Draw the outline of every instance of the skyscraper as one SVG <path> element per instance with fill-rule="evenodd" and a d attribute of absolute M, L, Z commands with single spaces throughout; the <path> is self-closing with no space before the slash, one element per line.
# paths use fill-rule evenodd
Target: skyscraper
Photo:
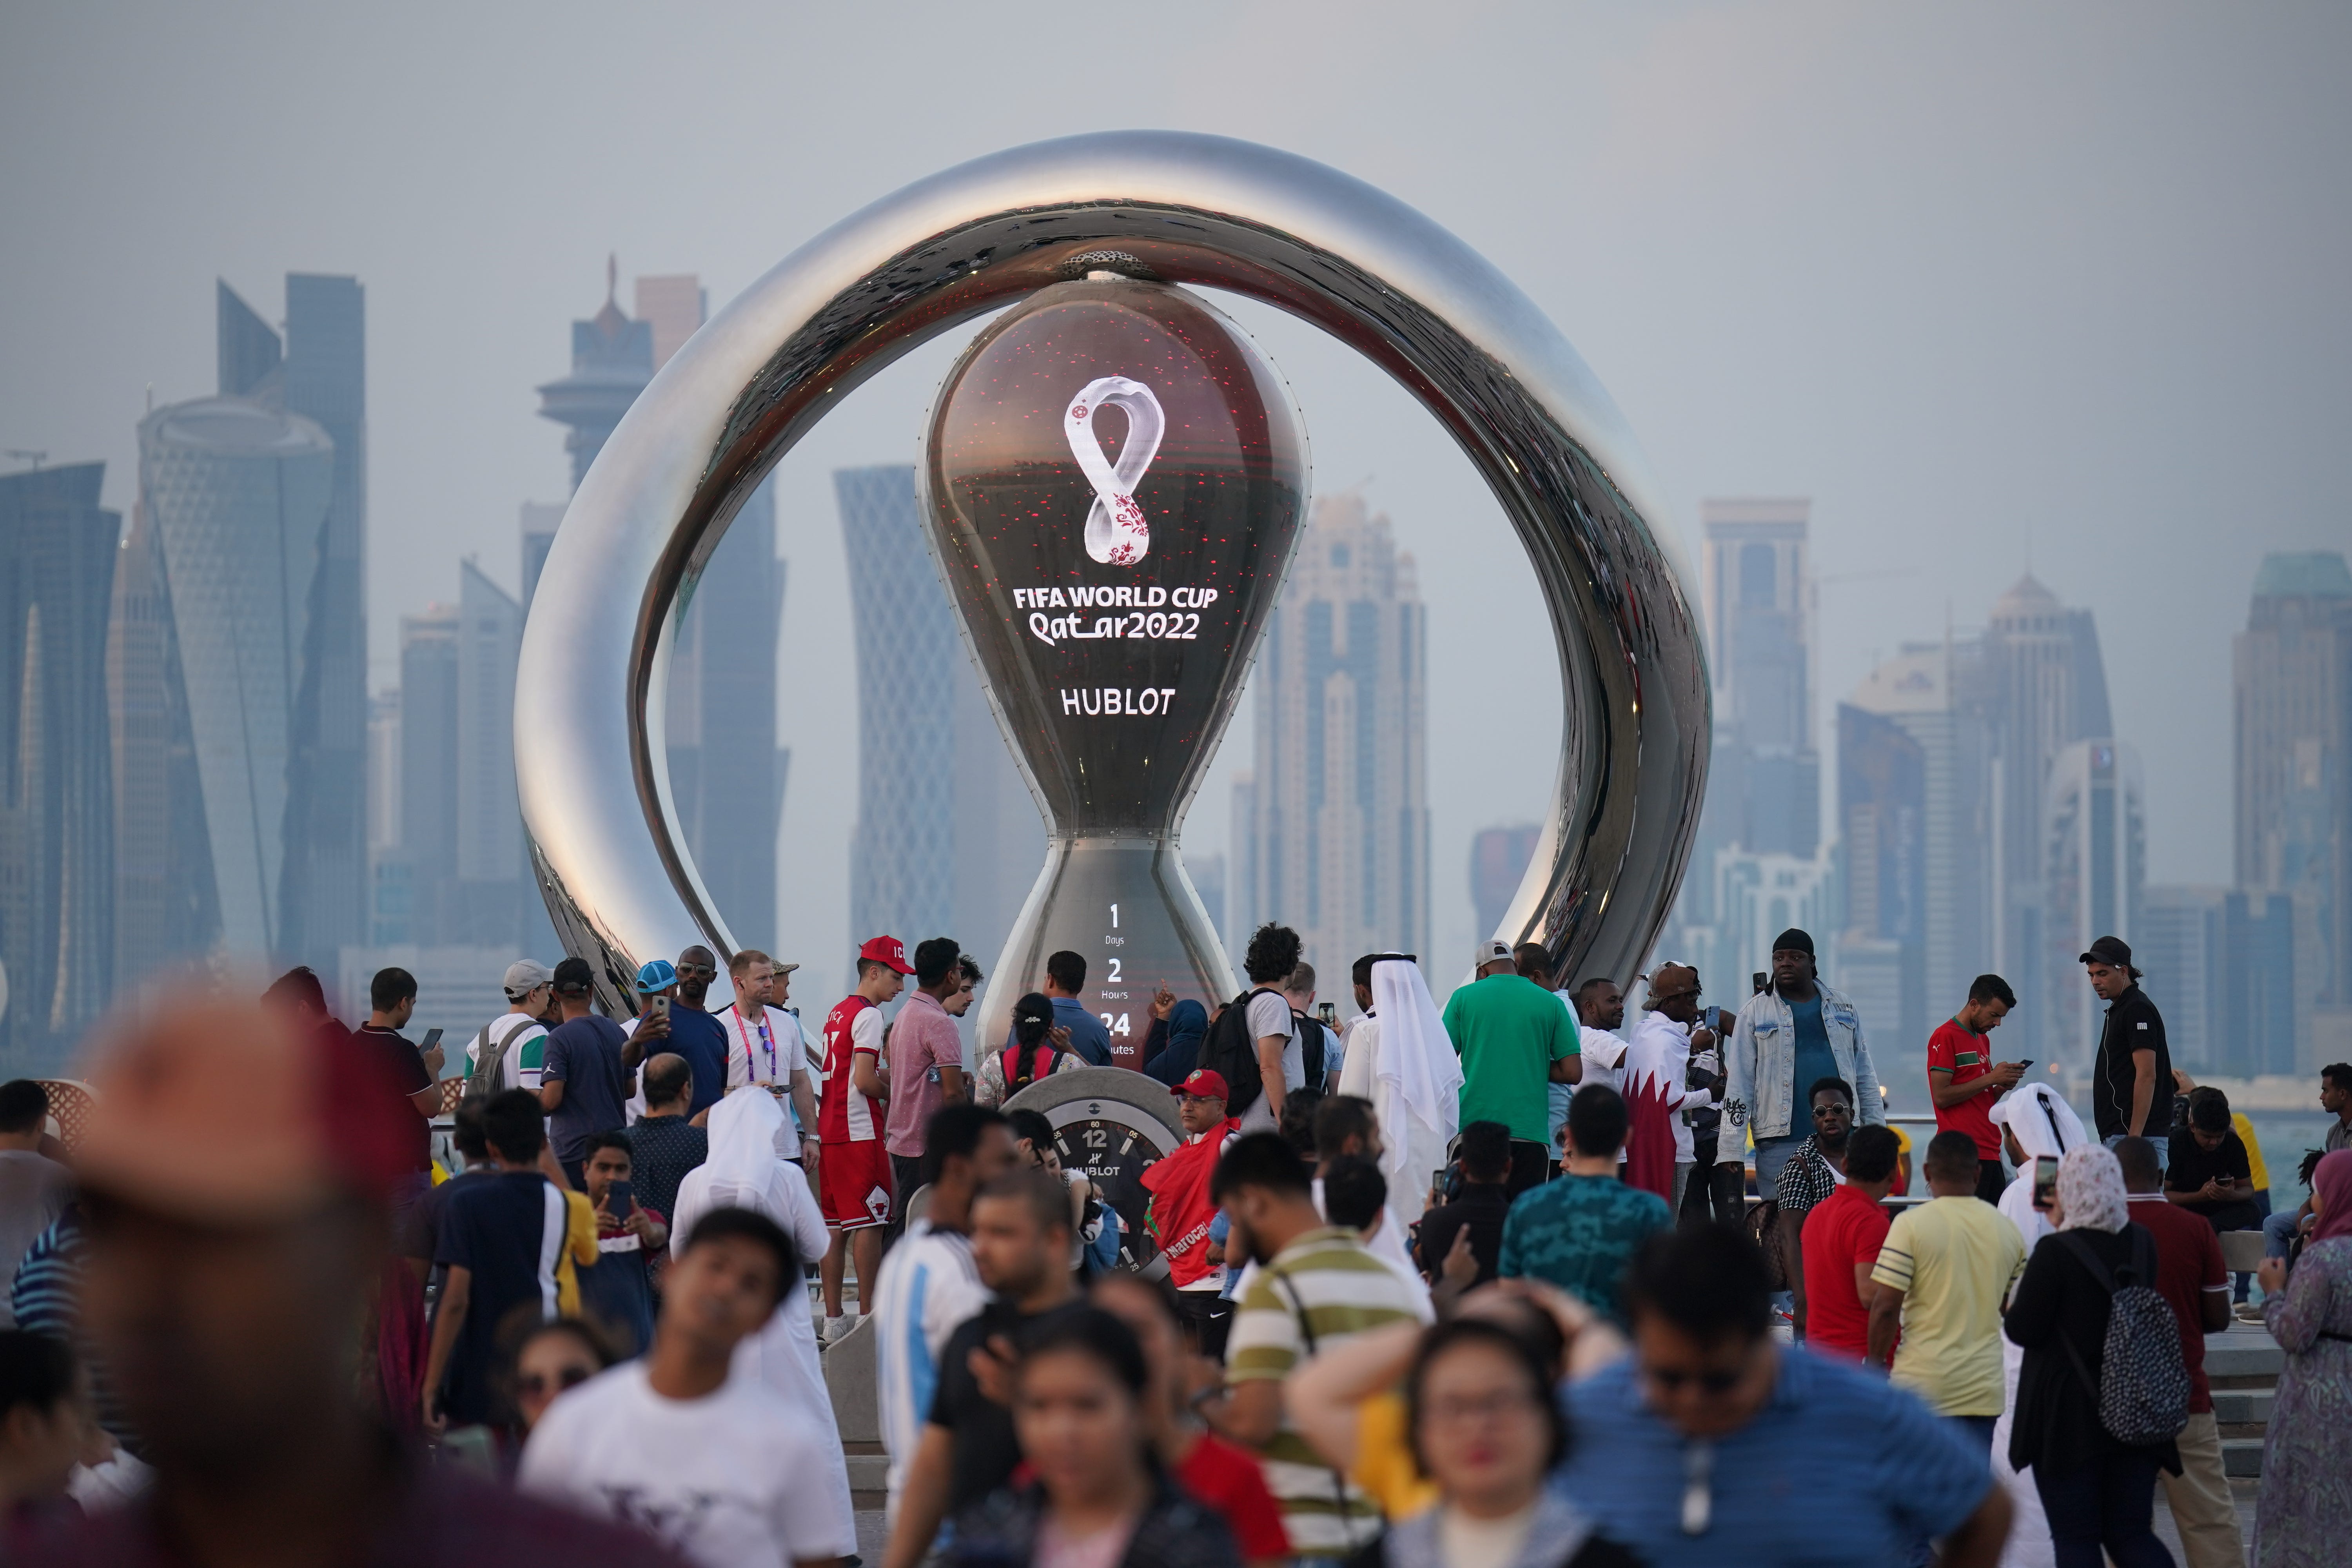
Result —
<path fill-rule="evenodd" d="M 1426 621 L 1412 556 L 1396 552 L 1389 519 L 1370 512 L 1360 495 L 1344 494 L 1316 502 L 1261 647 L 1250 821 L 1234 823 L 1234 835 L 1250 837 L 1251 905 L 1259 918 L 1283 921 L 1300 932 L 1307 961 L 1337 974 L 1367 951 L 1428 951 L 1430 838 L 1426 775 Z"/>
<path fill-rule="evenodd" d="M 113 768 L 115 894 L 113 983 L 118 993 L 165 963 L 211 952 L 220 940 L 220 918 L 200 775 L 162 553 L 144 499 L 137 505 L 118 561 L 108 635 L 106 676 Z"/>
<path fill-rule="evenodd" d="M 2166 1022 L 2168 1049 L 2175 1065 L 2194 1073 L 2233 1072 L 2227 1032 L 2220 1026 L 2224 980 L 2224 909 L 2228 889 L 2213 887 L 2149 884 L 2143 888 L 2139 931 L 2132 942 L 2135 965 L 2143 971 L 2141 985 Z"/>
<path fill-rule="evenodd" d="M 1929 1024 L 1958 1006 L 1990 957 L 1988 901 L 1990 884 L 1990 763 L 1982 719 L 1963 695 L 1982 651 L 1978 641 L 1950 640 L 1906 647 L 1858 686 L 1838 712 L 1839 811 L 1846 873 L 1844 944 L 1874 941 L 1894 943 L 1901 1000 L 1896 1013 L 1875 1020 L 1878 1029 L 1923 1045 Z"/>
<path fill-rule="evenodd" d="M 461 768 L 459 758 L 460 613 L 456 606 L 436 603 L 418 615 L 401 618 L 399 712 L 399 829 L 395 846 L 377 852 L 372 942 L 377 944 L 444 942 L 444 908 L 455 905 Z M 449 924 L 460 923 L 462 913 L 452 910 Z"/>
<path fill-rule="evenodd" d="M 0 1060 L 12 1077 L 55 1068 L 109 999 L 113 964 L 114 828 L 106 675 L 107 628 L 122 518 L 98 506 L 104 466 L 92 462 L 0 477 L 0 956 L 9 990 L 6 1012 L 0 1016 Z"/>
<path fill-rule="evenodd" d="M 886 931 L 911 942 L 934 935 L 951 935 L 991 970 L 1045 859 L 1043 820 L 1002 736 L 958 633 L 919 520 L 913 468 L 895 465 L 835 471 L 834 478 L 849 569 L 859 701 L 857 749 L 859 813 L 851 847 L 851 922 L 854 941 Z M 1033 989 L 1043 976 L 1018 976 L 1008 981 Z"/>
<path fill-rule="evenodd" d="M 1738 793 L 1726 802 L 1729 841 L 1756 852 L 1811 858 L 1819 846 L 1819 764 L 1811 711 L 1812 590 L 1808 560 L 1809 500 L 1714 500 L 1702 503 L 1703 552 L 1702 585 L 1710 641 L 1717 759 L 1736 752 L 1724 781 Z"/>
<path fill-rule="evenodd" d="M 593 319 L 572 322 L 572 371 L 564 378 L 540 386 L 541 416 L 568 426 L 565 448 L 571 458 L 572 488 L 575 491 L 607 438 L 652 376 L 655 368 L 652 325 L 624 316 L 615 303 L 616 264 L 608 259 L 608 297 Z"/>
<path fill-rule="evenodd" d="M 333 443 L 333 486 L 316 543 L 317 561 L 305 613 L 301 664 L 290 745 L 282 896 L 281 952 L 332 974 L 340 947 L 363 940 L 369 866 L 365 792 L 368 713 L 365 601 L 366 467 L 363 289 L 353 278 L 289 273 L 286 279 L 287 332 L 281 401 L 289 411 L 314 421 Z"/>
<path fill-rule="evenodd" d="M 332 441 L 316 422 L 264 403 L 238 397 L 209 397 L 157 409 L 140 424 L 142 489 L 159 542 L 203 808 L 223 945 L 233 953 L 254 956 L 288 952 L 281 904 L 289 776 L 320 532 L 333 498 L 336 472 Z"/>
<path fill-rule="evenodd" d="M 2072 742 L 2053 760 L 2045 795 L 2042 877 L 2044 948 L 2043 973 L 2057 979 L 2047 990 L 2044 1016 L 2051 1020 L 2053 1059 L 2087 1065 L 2095 1052 L 2105 1013 L 2084 979 L 2077 959 L 2099 935 L 2116 934 L 2131 942 L 2137 930 L 2145 870 L 2145 828 L 2140 770 L 2137 752 L 2116 742 L 2102 739 Z"/>
<path fill-rule="evenodd" d="M 2060 752 L 2074 742 L 2112 737 L 2112 727 L 2102 658 L 2091 611 L 2064 606 L 2053 593 L 2028 574 L 1993 605 L 1983 638 L 1984 655 L 1970 700 L 1982 714 L 1992 755 L 1990 789 L 1993 884 L 1990 893 L 1992 966 L 2011 984 L 2021 1004 L 2006 1026 L 2018 1037 L 2011 1050 L 2054 1063 L 2074 1042 L 2071 1035 L 2045 1036 L 2046 1024 L 2060 1005 L 2071 1017 L 2075 1005 L 2053 1003 L 2056 992 L 2085 989 L 2075 948 L 2065 951 L 2066 965 L 2053 970 L 2048 961 L 2063 943 L 2053 940 L 2045 877 L 2051 852 L 2045 837 L 2051 772 Z"/>
<path fill-rule="evenodd" d="M 2256 577 L 2246 630 L 2234 638 L 2236 760 L 2235 863 L 2237 884 L 2250 893 L 2287 895 L 2301 930 L 2298 989 L 2302 1005 L 2352 1005 L 2352 573 L 2338 552 L 2267 555 Z"/>

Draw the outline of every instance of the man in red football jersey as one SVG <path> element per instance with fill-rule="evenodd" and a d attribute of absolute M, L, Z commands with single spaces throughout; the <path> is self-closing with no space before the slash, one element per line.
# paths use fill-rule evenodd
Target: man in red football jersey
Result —
<path fill-rule="evenodd" d="M 820 1271 L 825 1314 L 823 1337 L 830 1343 L 853 1326 L 841 1309 L 845 1263 L 854 1256 L 863 1312 L 878 1279 L 884 1232 L 892 1213 L 893 1174 L 884 1139 L 889 1089 L 880 1061 L 886 1026 L 880 1008 L 897 997 L 910 969 L 898 938 L 884 935 L 864 942 L 858 954 L 856 989 L 830 1011 L 824 1027 L 824 1079 L 819 1110 L 819 1196 L 831 1238 Z"/>

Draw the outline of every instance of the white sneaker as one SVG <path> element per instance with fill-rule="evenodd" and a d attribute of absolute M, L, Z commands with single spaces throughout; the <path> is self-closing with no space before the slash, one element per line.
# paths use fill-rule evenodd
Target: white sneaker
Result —
<path fill-rule="evenodd" d="M 828 1345 L 837 1341 L 846 1333 L 855 1320 L 845 1315 L 825 1316 L 823 1320 L 820 1340 L 821 1343 Z"/>
<path fill-rule="evenodd" d="M 2261 1324 L 2263 1321 L 2263 1309 L 2257 1304 L 2251 1301 L 2238 1302 L 2234 1309 L 2234 1314 L 2238 1321 L 2252 1324 Z"/>

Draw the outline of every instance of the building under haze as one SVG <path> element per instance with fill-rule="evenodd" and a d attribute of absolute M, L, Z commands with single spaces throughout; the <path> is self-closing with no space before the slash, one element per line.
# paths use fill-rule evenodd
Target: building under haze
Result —
<path fill-rule="evenodd" d="M 208 848 L 219 943 L 230 953 L 247 957 L 285 954 L 297 939 L 282 926 L 287 824 L 309 819 L 299 801 L 289 805 L 289 780 L 320 535 L 334 492 L 335 467 L 332 441 L 317 423 L 268 403 L 241 397 L 209 397 L 157 409 L 140 424 L 141 490 L 159 546 Z"/>
<path fill-rule="evenodd" d="M 1396 550 L 1389 519 L 1371 512 L 1359 494 L 1346 493 L 1315 502 L 1259 652 L 1252 773 L 1231 831 L 1245 843 L 1249 883 L 1232 887 L 1247 906 L 1230 924 L 1240 941 L 1257 921 L 1278 920 L 1299 931 L 1307 961 L 1335 977 L 1368 951 L 1429 952 L 1431 863 L 1426 751 L 1426 619 L 1412 556 Z"/>
<path fill-rule="evenodd" d="M 2105 1011 L 2085 981 L 2078 957 L 2100 935 L 2118 934 L 2128 942 L 2137 939 L 2145 877 L 2146 838 L 2140 767 L 2136 752 L 2118 742 L 2101 739 L 2072 742 L 2053 757 L 2046 786 L 2042 835 L 2042 920 L 2044 945 L 2042 973 L 2054 978 L 2047 992 L 2045 1011 L 2054 1058 L 2081 1066 L 2094 1059 Z"/>
<path fill-rule="evenodd" d="M 2289 1029 L 2305 1059 L 2284 1070 L 2304 1070 L 2352 1055 L 2352 573 L 2338 552 L 2315 552 L 2266 556 L 2255 579 L 2246 629 L 2234 639 L 2235 780 L 2235 871 L 2238 887 L 2254 909 L 2282 897 L 2289 907 L 2293 935 L 2265 968 L 2288 967 L 2296 1016 Z M 2266 952 L 2283 944 L 2247 938 L 2244 951 Z"/>
<path fill-rule="evenodd" d="M 1542 833 L 1538 824 L 1523 824 L 1486 828 L 1473 837 L 1470 854 L 1469 886 L 1475 930 L 1487 937 L 1498 932 L 1512 899 L 1516 896 Z"/>
<path fill-rule="evenodd" d="M 848 568 L 857 688 L 857 818 L 849 856 L 852 941 L 887 931 L 911 945 L 932 935 L 951 935 L 990 972 L 1045 861 L 1044 823 L 983 695 L 921 527 L 913 467 L 894 465 L 837 470 L 834 479 Z M 1013 977 L 1019 989 L 1034 989 L 1043 975 Z"/>
<path fill-rule="evenodd" d="M 565 447 L 571 462 L 572 488 L 575 491 L 607 438 L 651 378 L 655 368 L 652 324 L 626 317 L 616 304 L 617 267 L 608 260 L 608 297 L 594 317 L 572 323 L 572 369 L 566 376 L 539 387 L 541 416 L 567 426 Z"/>
<path fill-rule="evenodd" d="M 1843 929 L 1838 940 L 1841 984 L 1851 992 L 1867 971 L 1874 989 L 1898 998 L 1893 1009 L 1874 1018 L 1879 1030 L 1899 1029 L 1902 1040 L 1924 1040 L 1930 1027 L 1958 1006 L 1989 958 L 1990 763 L 1982 715 L 1967 696 L 1982 648 L 1974 638 L 1911 646 L 1875 668 L 1837 710 L 1838 818 L 1844 873 Z"/>
<path fill-rule="evenodd" d="M 0 1073 L 14 1077 L 54 1071 L 109 1000 L 113 971 L 114 814 L 106 673 L 109 616 L 121 535 L 121 514 L 99 507 L 103 465 L 87 463 L 0 476 Z"/>

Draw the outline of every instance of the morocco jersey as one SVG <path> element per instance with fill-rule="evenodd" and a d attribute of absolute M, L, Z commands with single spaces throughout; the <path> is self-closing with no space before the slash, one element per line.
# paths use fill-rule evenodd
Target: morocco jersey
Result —
<path fill-rule="evenodd" d="M 826 1143 L 865 1142 L 880 1139 L 886 1122 L 887 1100 L 860 1093 L 854 1085 L 853 1057 L 859 1053 L 878 1058 L 886 1029 L 880 1010 L 863 996 L 853 994 L 835 1005 L 828 1015 L 824 1029 L 825 1073 L 819 1111 L 820 1139 Z"/>

